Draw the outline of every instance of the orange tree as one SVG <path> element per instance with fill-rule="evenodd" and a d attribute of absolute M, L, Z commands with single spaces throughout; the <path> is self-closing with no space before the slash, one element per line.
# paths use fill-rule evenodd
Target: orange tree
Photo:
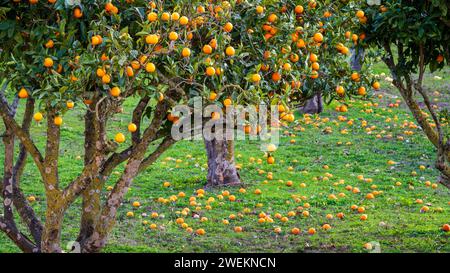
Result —
<path fill-rule="evenodd" d="M 370 65 L 362 65 L 357 71 L 353 71 L 349 61 L 350 48 L 359 44 L 359 41 L 364 39 L 364 35 L 350 32 L 359 25 L 354 14 L 355 5 L 340 1 L 237 1 L 231 16 L 235 31 L 231 35 L 231 46 L 236 49 L 236 55 L 245 60 L 245 66 L 236 66 L 233 59 L 218 62 L 227 70 L 232 69 L 235 75 L 234 83 L 247 91 L 243 94 L 241 89 L 229 89 L 219 94 L 213 93 L 214 100 L 220 99 L 226 103 L 246 104 L 259 103 L 250 99 L 254 97 L 272 105 L 279 105 L 281 117 L 286 122 L 294 121 L 293 109 L 304 104 L 312 98 L 317 98 L 320 105 L 322 94 L 328 103 L 335 99 L 343 103 L 337 110 L 343 112 L 347 111 L 345 100 L 352 97 L 367 98 L 372 87 L 378 90 L 379 84 L 371 78 Z M 221 152 L 213 151 L 208 147 L 216 145 L 207 145 L 209 169 L 208 182 L 214 185 L 240 182 L 233 165 L 226 161 L 233 158 L 232 142 L 222 145 L 225 155 L 220 157 Z M 247 133 L 258 131 L 258 127 L 248 125 L 244 128 Z M 219 87 L 212 85 L 209 89 L 215 90 Z M 248 93 L 258 96 L 247 96 Z M 368 55 L 366 61 L 371 61 Z"/>
<path fill-rule="evenodd" d="M 425 0 L 417 1 L 398 0 L 394 1 L 382 1 L 377 5 L 368 2 L 359 9 L 355 14 L 362 19 L 361 29 L 367 36 L 364 42 L 367 46 L 372 46 L 383 50 L 383 60 L 391 71 L 393 83 L 399 91 L 409 109 L 429 140 L 437 149 L 436 167 L 441 173 L 440 182 L 450 189 L 450 137 L 448 127 L 448 109 L 440 109 L 433 104 L 429 97 L 429 91 L 423 84 L 424 75 L 427 69 L 432 72 L 443 68 L 448 61 L 450 52 L 450 34 L 449 30 L 450 24 L 450 2 L 443 0 L 435 0 L 431 1 Z"/>
<path fill-rule="evenodd" d="M 4 170 L 1 187 L 5 210 L 0 220 L 0 228 L 25 252 L 59 252 L 63 216 L 78 197 L 82 197 L 80 233 L 77 240 L 83 252 L 98 252 L 106 243 L 107 237 L 114 225 L 118 209 L 134 178 L 154 161 L 175 142 L 170 133 L 171 124 L 179 118 L 170 110 L 177 103 L 192 105 L 193 99 L 199 97 L 205 102 L 225 107 L 234 104 L 256 104 L 262 102 L 279 106 L 282 119 L 292 121 L 293 115 L 289 108 L 303 102 L 320 90 L 329 98 L 342 101 L 339 111 L 346 112 L 345 99 L 354 96 L 364 97 L 371 80 L 350 70 L 347 58 L 348 48 L 353 42 L 346 39 L 344 26 L 351 22 L 348 17 L 339 15 L 346 4 L 329 1 L 308 1 L 302 6 L 292 1 L 253 3 L 241 1 L 180 1 L 168 3 L 164 1 L 81 1 L 72 3 L 60 1 L 0 1 L 1 75 L 4 82 L 0 98 L 0 112 L 4 125 Z M 72 181 L 60 181 L 58 161 L 64 115 L 68 111 L 77 111 L 84 114 L 84 168 Z M 20 188 L 20 182 L 28 154 L 42 178 L 47 204 L 44 223 L 29 205 Z M 236 182 L 239 178 L 234 166 L 232 142 L 224 141 L 207 146 L 211 171 L 219 182 Z M 108 139 L 109 120 L 120 111 L 125 100 L 135 103 L 128 128 L 130 138 L 122 132 L 115 132 L 114 140 Z M 126 163 L 121 175 L 103 202 L 101 198 L 104 186 L 110 175 L 122 163 Z M 44 148 L 39 147 L 29 129 L 33 120 L 46 128 Z M 26 225 L 28 232 L 23 234 L 15 223 L 14 210 Z M 18 121 L 16 111 L 22 111 L 24 120 Z M 16 140 L 21 144 L 16 157 Z M 25 104 L 18 104 L 19 99 L 27 100 Z M 154 143 L 156 148 L 148 148 Z"/>

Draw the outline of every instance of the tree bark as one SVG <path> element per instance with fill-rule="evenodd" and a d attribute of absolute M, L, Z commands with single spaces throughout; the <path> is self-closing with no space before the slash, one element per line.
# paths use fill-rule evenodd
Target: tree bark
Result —
<path fill-rule="evenodd" d="M 234 158 L 234 141 L 230 140 L 216 140 L 218 139 L 208 140 L 204 139 L 205 147 L 207 152 L 208 164 L 207 186 L 215 187 L 218 186 L 226 186 L 237 185 L 241 184 L 240 176 L 236 168 Z"/>
<path fill-rule="evenodd" d="M 298 110 L 301 112 L 307 114 L 318 114 L 322 113 L 323 109 L 323 101 L 322 96 L 320 92 L 317 92 L 311 99 L 307 100 L 306 104 Z"/>
<path fill-rule="evenodd" d="M 61 239 L 61 231 L 64 213 L 65 212 L 61 205 L 57 204 L 59 203 L 61 198 L 59 194 L 47 194 L 47 204 L 46 217 L 43 231 L 42 236 L 41 251 L 45 253 L 58 253 L 62 252 L 61 245 L 60 247 Z"/>

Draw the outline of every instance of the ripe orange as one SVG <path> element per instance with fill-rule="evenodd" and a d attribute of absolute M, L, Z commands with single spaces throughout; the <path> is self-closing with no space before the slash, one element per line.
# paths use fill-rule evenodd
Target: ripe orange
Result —
<path fill-rule="evenodd" d="M 366 89 L 366 88 L 362 86 L 358 88 L 358 95 L 363 96 L 365 96 L 367 94 Z"/>
<path fill-rule="evenodd" d="M 304 9 L 304 7 L 300 5 L 297 5 L 295 8 L 295 12 L 296 14 L 300 14 L 303 13 Z"/>
<path fill-rule="evenodd" d="M 21 88 L 18 94 L 18 97 L 22 99 L 28 98 L 29 95 L 28 94 L 27 90 L 25 88 Z"/>
<path fill-rule="evenodd" d="M 268 17 L 268 22 L 273 23 L 278 19 L 277 15 L 275 14 L 270 14 Z"/>
<path fill-rule="evenodd" d="M 270 164 L 274 164 L 275 162 L 275 158 L 273 156 L 269 156 L 267 159 L 267 163 Z"/>
<path fill-rule="evenodd" d="M 242 232 L 243 230 L 243 228 L 239 226 L 238 226 L 234 228 L 234 231 L 237 232 Z"/>
<path fill-rule="evenodd" d="M 120 133 L 117 133 L 115 136 L 115 140 L 117 143 L 121 143 L 125 142 L 125 138 L 124 134 Z"/>
<path fill-rule="evenodd" d="M 218 112 L 213 112 L 211 115 L 212 120 L 219 120 L 220 118 L 220 113 Z"/>
<path fill-rule="evenodd" d="M 277 146 L 276 145 L 271 143 L 272 144 L 267 145 L 267 151 L 271 153 L 276 151 L 277 150 Z"/>
<path fill-rule="evenodd" d="M 189 19 L 185 16 L 182 16 L 179 20 L 180 25 L 187 25 L 189 23 Z"/>
<path fill-rule="evenodd" d="M 360 220 L 364 221 L 368 219 L 368 216 L 365 214 L 364 214 L 360 216 Z"/>
<path fill-rule="evenodd" d="M 317 232 L 316 231 L 315 228 L 309 228 L 308 230 L 308 234 L 313 235 Z"/>
<path fill-rule="evenodd" d="M 137 125 L 133 123 L 130 123 L 128 126 L 128 131 L 132 133 L 136 132 L 137 130 Z"/>
<path fill-rule="evenodd" d="M 61 116 L 56 116 L 54 119 L 54 124 L 57 126 L 61 126 L 63 122 L 63 120 Z"/>
<path fill-rule="evenodd" d="M 198 6 L 197 8 L 197 12 L 200 13 L 204 13 L 205 12 L 205 8 L 202 6 Z"/>
<path fill-rule="evenodd" d="M 106 84 L 110 83 L 111 79 L 109 75 L 105 74 L 102 78 L 102 82 L 105 84 Z"/>
<path fill-rule="evenodd" d="M 188 48 L 183 48 L 182 52 L 182 56 L 185 58 L 190 57 L 191 53 L 191 50 Z"/>
<path fill-rule="evenodd" d="M 217 43 L 217 39 L 211 39 L 211 42 L 210 40 L 209 44 L 213 49 L 216 49 L 218 44 Z"/>
<path fill-rule="evenodd" d="M 48 48 L 53 48 L 54 46 L 54 44 L 53 40 L 50 39 L 50 40 L 45 43 L 45 47 Z"/>
<path fill-rule="evenodd" d="M 82 17 L 83 15 L 83 14 L 80 8 L 79 9 L 78 7 L 74 9 L 73 12 L 74 17 L 78 19 Z"/>
<path fill-rule="evenodd" d="M 174 21 L 178 21 L 180 18 L 180 14 L 178 12 L 174 12 L 173 14 L 172 12 L 171 19 Z"/>
<path fill-rule="evenodd" d="M 155 45 L 156 44 L 159 42 L 159 38 L 158 35 L 154 34 L 150 34 L 146 36 L 146 43 L 149 44 Z"/>
<path fill-rule="evenodd" d="M 356 82 L 359 82 L 360 81 L 360 77 L 359 73 L 355 72 L 354 71 L 351 75 L 351 79 Z"/>
<path fill-rule="evenodd" d="M 211 54 L 213 49 L 212 48 L 210 45 L 204 45 L 202 51 L 206 54 Z"/>
<path fill-rule="evenodd" d="M 365 198 L 370 200 L 375 198 L 374 194 L 370 193 L 369 193 L 365 196 L 367 197 Z"/>
<path fill-rule="evenodd" d="M 244 125 L 243 127 L 244 131 L 246 134 L 250 134 L 251 132 L 251 126 L 247 124 L 248 125 Z"/>
<path fill-rule="evenodd" d="M 114 8 L 114 6 L 111 2 L 107 2 L 105 5 L 105 11 L 110 12 L 112 12 Z"/>
<path fill-rule="evenodd" d="M 224 31 L 229 32 L 231 32 L 233 29 L 233 25 L 229 22 L 227 23 L 226 23 L 224 27 Z"/>
<path fill-rule="evenodd" d="M 151 12 L 147 15 L 147 19 L 151 22 L 155 22 L 156 21 L 158 17 L 157 13 L 153 12 Z"/>
<path fill-rule="evenodd" d="M 178 34 L 175 32 L 170 32 L 169 35 L 169 40 L 174 41 L 176 41 L 178 38 Z"/>
<path fill-rule="evenodd" d="M 315 33 L 313 37 L 313 40 L 318 43 L 324 42 L 323 41 L 323 36 L 322 34 L 318 32 L 319 33 Z"/>
<path fill-rule="evenodd" d="M 102 62 L 103 61 L 107 61 L 109 58 L 104 52 L 101 57 Z"/>
<path fill-rule="evenodd" d="M 161 20 L 164 21 L 169 21 L 170 19 L 170 14 L 168 12 L 164 12 L 161 16 Z"/>
<path fill-rule="evenodd" d="M 156 71 L 156 67 L 155 64 L 154 64 L 150 62 L 146 64 L 145 70 L 150 73 L 152 73 Z"/>
<path fill-rule="evenodd" d="M 296 45 L 298 48 L 302 48 L 306 47 L 306 44 L 304 40 L 303 39 L 299 39 Z"/>
<path fill-rule="evenodd" d="M 164 100 L 164 94 L 160 92 L 159 91 L 158 98 L 159 103 L 160 102 Z"/>
<path fill-rule="evenodd" d="M 214 68 L 210 66 L 211 67 L 207 67 L 206 70 L 206 75 L 209 76 L 214 76 L 216 72 L 215 68 Z"/>
<path fill-rule="evenodd" d="M 378 82 L 374 82 L 372 85 L 372 87 L 376 90 L 380 89 L 380 83 Z"/>
<path fill-rule="evenodd" d="M 289 63 L 285 63 L 283 66 L 283 70 L 288 71 L 290 71 L 292 67 Z"/>
<path fill-rule="evenodd" d="M 74 104 L 75 106 L 74 102 L 69 100 L 69 101 L 66 102 L 66 106 L 69 110 L 70 109 L 74 108 Z"/>
<path fill-rule="evenodd" d="M 210 92 L 209 96 L 209 100 L 214 101 L 217 97 L 217 93 L 214 92 Z"/>
<path fill-rule="evenodd" d="M 264 8 L 262 6 L 258 6 L 256 7 L 256 11 L 258 14 L 262 14 L 264 12 Z"/>
<path fill-rule="evenodd" d="M 444 224 L 442 228 L 443 231 L 448 232 L 450 231 L 450 225 L 448 224 Z"/>
<path fill-rule="evenodd" d="M 340 96 L 344 96 L 345 94 L 345 90 L 343 86 L 337 86 L 336 89 L 336 93 Z"/>
<path fill-rule="evenodd" d="M 294 53 L 295 54 L 291 54 L 290 59 L 293 63 L 294 63 L 298 62 L 300 58 L 299 59 L 299 55 Z"/>
<path fill-rule="evenodd" d="M 318 60 L 318 58 L 316 54 L 312 53 L 311 53 L 309 58 L 311 62 L 317 62 Z"/>
<path fill-rule="evenodd" d="M 91 40 L 91 44 L 94 46 L 98 45 L 102 43 L 102 37 L 99 35 L 95 35 L 93 36 L 92 36 Z"/>
<path fill-rule="evenodd" d="M 325 224 L 321 227 L 325 230 L 327 230 L 331 229 L 331 226 L 329 224 Z"/>
<path fill-rule="evenodd" d="M 319 63 L 315 62 L 313 62 L 311 66 L 311 67 L 313 70 L 317 71 L 321 68 L 320 67 Z"/>
<path fill-rule="evenodd" d="M 235 49 L 231 46 L 230 46 L 226 48 L 226 55 L 229 56 L 234 56 L 235 54 Z"/>
<path fill-rule="evenodd" d="M 44 67 L 45 67 L 49 68 L 53 66 L 54 63 L 52 59 L 48 57 L 44 59 Z"/>
<path fill-rule="evenodd" d="M 196 232 L 196 234 L 201 236 L 206 234 L 206 231 L 203 229 L 197 229 Z"/>
<path fill-rule="evenodd" d="M 101 68 L 98 68 L 96 72 L 96 75 L 101 78 L 102 77 L 106 74 L 105 70 Z"/>
<path fill-rule="evenodd" d="M 38 122 L 42 121 L 43 117 L 43 114 L 39 112 L 38 112 L 36 113 L 35 113 L 33 117 L 36 122 Z"/>
<path fill-rule="evenodd" d="M 298 228 L 292 228 L 291 231 L 292 234 L 296 235 L 300 234 L 300 229 Z"/>
<path fill-rule="evenodd" d="M 232 104 L 232 100 L 228 98 L 224 100 L 223 103 L 225 107 L 227 107 L 231 105 Z"/>
<path fill-rule="evenodd" d="M 359 9 L 356 13 L 356 17 L 361 18 L 363 18 L 365 15 L 364 11 L 360 10 Z"/>
<path fill-rule="evenodd" d="M 260 81 L 261 79 L 261 78 L 260 74 L 253 74 L 251 78 L 254 83 L 256 83 Z"/>
<path fill-rule="evenodd" d="M 276 82 L 280 81 L 281 79 L 281 74 L 278 72 L 274 72 L 272 75 L 272 80 Z"/>
<path fill-rule="evenodd" d="M 134 71 L 132 67 L 131 66 L 127 66 L 126 69 L 126 73 L 128 77 L 133 77 L 134 75 Z"/>

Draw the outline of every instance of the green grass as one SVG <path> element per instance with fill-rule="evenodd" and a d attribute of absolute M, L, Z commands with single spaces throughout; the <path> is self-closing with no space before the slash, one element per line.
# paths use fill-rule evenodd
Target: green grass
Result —
<path fill-rule="evenodd" d="M 238 193 L 239 188 L 226 189 L 237 197 L 237 201 L 219 200 L 217 196 L 225 189 L 207 190 L 205 197 L 196 199 L 202 209 L 195 213 L 209 219 L 206 223 L 189 215 L 184 220 L 195 230 L 201 227 L 207 231 L 205 236 L 190 235 L 174 222 L 184 207 L 194 210 L 187 199 L 205 185 L 206 161 L 203 143 L 184 141 L 178 143 L 162 156 L 160 160 L 136 179 L 119 212 L 116 226 L 111 235 L 105 252 L 366 252 L 362 245 L 368 242 L 380 242 L 382 252 L 450 252 L 450 234 L 440 231 L 442 225 L 450 222 L 450 191 L 439 185 L 435 190 L 424 184 L 428 180 L 434 183 L 438 174 L 433 167 L 436 152 L 418 128 L 403 127 L 404 122 L 414 121 L 401 103 L 399 108 L 386 107 L 400 98 L 382 76 L 383 98 L 373 100 L 379 107 L 368 106 L 366 102 L 351 102 L 350 111 L 344 114 L 333 111 L 336 104 L 330 105 L 317 121 L 307 125 L 302 117 L 297 130 L 292 130 L 296 137 L 283 135 L 281 145 L 275 155 L 277 162 L 273 165 L 267 165 L 257 141 L 236 142 L 237 162 L 242 165 L 241 174 L 247 193 Z M 63 185 L 72 180 L 81 170 L 83 153 L 82 140 L 83 123 L 81 115 L 73 111 L 63 117 L 60 177 Z M 38 197 L 32 207 L 43 217 L 45 201 L 42 183 L 33 164 L 28 164 L 22 180 L 24 193 Z M 450 68 L 437 73 L 442 79 L 435 79 L 433 75 L 427 75 L 426 86 L 440 92 L 432 97 L 438 103 L 449 103 Z M 76 238 L 80 219 L 80 201 L 78 200 L 66 213 L 62 236 L 64 245 Z M 125 112 L 114 120 L 110 130 L 111 137 L 118 131 L 125 131 L 132 105 L 124 105 Z M 286 216 L 289 211 L 298 211 L 286 224 L 275 218 L 273 223 L 257 223 L 260 211 L 272 216 L 276 213 Z M 0 252 L 18 252 L 5 235 L 0 233 Z M 43 148 L 44 127 L 33 124 L 32 131 L 39 148 Z M 187 195 L 174 203 L 163 204 L 156 201 L 160 197 L 168 198 L 182 191 Z M 360 221 L 360 214 L 349 209 L 352 204 L 365 207 L 368 221 Z M 373 191 L 374 184 L 381 193 L 373 200 L 364 199 L 366 194 Z M 309 202 L 310 218 L 302 217 L 300 207 Z M 422 204 L 416 204 L 416 199 L 421 199 L 431 208 L 428 213 L 420 213 Z M 369 127 L 377 126 L 370 134 L 360 125 L 364 119 Z M 221 223 L 231 214 L 239 216 L 228 225 Z M 142 224 L 143 220 L 159 225 L 155 231 Z M 355 194 L 344 189 L 348 185 L 359 188 L 361 193 Z M 330 201 L 328 195 L 345 193 L 345 197 Z M 213 196 L 212 210 L 205 210 L 206 200 Z M 301 235 L 292 235 L 288 232 L 294 227 L 302 229 Z M 107 186 L 112 184 L 119 175 L 118 171 L 112 175 Z M 323 232 L 321 226 L 328 222 L 333 229 Z M 157 219 L 142 216 L 153 212 L 160 214 Z M 314 236 L 308 235 L 306 231 L 312 227 L 318 231 Z M 359 181 L 358 175 L 371 178 L 372 182 Z M 143 204 L 138 210 L 131 206 L 135 200 Z M 243 226 L 244 232 L 236 233 L 232 230 L 236 226 Z M 127 211 L 135 211 L 135 218 L 126 218 Z M 376 68 L 376 73 L 387 73 L 384 66 Z M 335 215 L 342 211 L 346 217 L 340 221 Z M 275 227 L 281 227 L 283 233 L 276 235 L 273 231 Z M 323 132 L 326 127 L 331 127 L 333 133 L 327 134 Z M 267 172 L 273 172 L 273 180 L 267 180 Z M 171 181 L 171 187 L 163 187 L 163 181 Z M 253 193 L 256 188 L 263 190 L 261 196 Z M 338 121 L 339 114 L 345 116 L 347 121 Z M 295 182 L 292 187 L 285 186 L 288 180 Z M 333 214 L 335 219 L 327 220 L 326 214 Z M 396 161 L 395 165 L 387 165 L 388 160 Z M 306 198 L 298 202 L 293 197 Z M 420 165 L 426 166 L 426 170 L 419 170 Z M 348 125 L 347 120 L 353 120 L 353 125 Z M 348 134 L 340 133 L 345 128 Z M 413 131 L 411 136 L 404 131 Z M 295 138 L 295 145 L 289 142 Z M 287 171 L 291 165 L 294 171 Z M 305 182 L 305 189 L 299 186 Z M 246 207 L 250 213 L 243 213 Z M 257 160 L 251 164 L 252 157 Z"/>

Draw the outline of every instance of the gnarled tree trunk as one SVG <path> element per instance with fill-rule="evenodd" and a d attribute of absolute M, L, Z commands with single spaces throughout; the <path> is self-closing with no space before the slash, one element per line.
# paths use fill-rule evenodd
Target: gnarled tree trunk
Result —
<path fill-rule="evenodd" d="M 216 140 L 218 139 L 208 140 L 204 139 L 208 160 L 208 165 L 207 186 L 224 186 L 237 185 L 241 184 L 240 176 L 236 168 L 234 158 L 234 140 Z"/>
<path fill-rule="evenodd" d="M 307 114 L 318 114 L 322 113 L 323 109 L 323 101 L 322 96 L 320 92 L 317 92 L 312 98 L 308 100 L 304 106 L 299 109 L 300 112 Z"/>

